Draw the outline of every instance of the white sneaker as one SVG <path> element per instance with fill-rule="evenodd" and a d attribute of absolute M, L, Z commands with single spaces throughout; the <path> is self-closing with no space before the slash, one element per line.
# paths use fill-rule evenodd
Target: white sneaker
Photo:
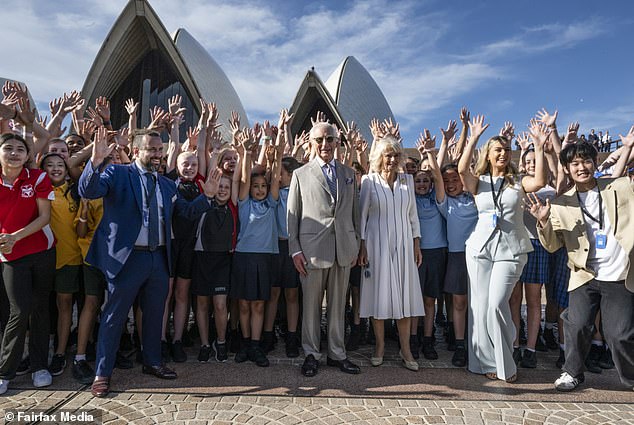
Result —
<path fill-rule="evenodd" d="M 584 382 L 585 378 L 583 374 L 579 374 L 578 376 L 574 377 L 567 372 L 563 372 L 559 378 L 555 382 L 555 388 L 559 391 L 571 391 L 575 389 L 578 385 Z"/>
<path fill-rule="evenodd" d="M 44 387 L 48 386 L 52 384 L 52 377 L 48 370 L 42 369 L 32 373 L 33 386 L 38 387 Z"/>
<path fill-rule="evenodd" d="M 0 380 L 0 394 L 3 394 L 8 390 L 9 380 L 1 379 Z"/>

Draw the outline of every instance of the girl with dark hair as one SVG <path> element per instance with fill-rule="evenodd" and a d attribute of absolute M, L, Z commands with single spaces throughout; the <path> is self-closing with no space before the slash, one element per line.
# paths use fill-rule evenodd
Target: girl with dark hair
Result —
<path fill-rule="evenodd" d="M 10 381 L 14 378 L 22 357 L 27 328 L 30 322 L 29 352 L 34 387 L 48 386 L 53 382 L 47 367 L 49 336 L 49 297 L 55 278 L 55 259 L 54 238 L 49 225 L 51 210 L 51 202 L 55 196 L 49 178 L 43 170 L 29 169 L 25 165 L 29 159 L 29 144 L 20 136 L 8 133 L 0 136 L 0 258 L 4 282 L 10 305 L 9 317 L 2 340 L 0 355 L 0 394 L 6 392 Z"/>

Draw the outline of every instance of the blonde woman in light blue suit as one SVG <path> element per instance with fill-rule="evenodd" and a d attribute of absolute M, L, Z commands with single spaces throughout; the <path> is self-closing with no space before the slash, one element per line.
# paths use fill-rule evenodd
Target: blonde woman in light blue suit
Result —
<path fill-rule="evenodd" d="M 471 159 L 480 136 L 486 129 L 483 116 L 477 116 L 469 122 L 470 138 L 458 166 L 458 170 L 466 190 L 474 195 L 478 211 L 478 223 L 466 243 L 466 257 L 469 276 L 469 370 L 474 373 L 485 374 L 487 378 L 514 382 L 517 378 L 517 367 L 512 357 L 515 334 L 509 303 L 510 296 L 527 260 L 527 253 L 533 249 L 523 221 L 522 201 L 526 193 L 538 191 L 546 182 L 543 147 L 550 130 L 536 122 L 531 121 L 531 135 L 535 149 L 536 163 L 535 177 L 527 176 L 519 180 L 516 170 L 511 161 L 511 143 L 513 136 L 513 125 L 506 125 L 500 136 L 491 137 L 481 149 L 478 161 L 473 171 L 470 166 Z"/>

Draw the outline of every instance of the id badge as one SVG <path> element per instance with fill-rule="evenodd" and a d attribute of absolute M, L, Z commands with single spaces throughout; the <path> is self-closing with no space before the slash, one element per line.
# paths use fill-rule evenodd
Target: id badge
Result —
<path fill-rule="evenodd" d="M 603 232 L 598 230 L 595 234 L 595 243 L 596 249 L 605 249 L 607 244 L 607 235 Z"/>
<path fill-rule="evenodd" d="M 493 213 L 491 217 L 491 226 L 493 229 L 497 228 L 498 224 L 498 217 L 497 213 Z"/>
<path fill-rule="evenodd" d="M 143 211 L 143 226 L 147 228 L 148 226 L 149 228 L 149 211 Z"/>

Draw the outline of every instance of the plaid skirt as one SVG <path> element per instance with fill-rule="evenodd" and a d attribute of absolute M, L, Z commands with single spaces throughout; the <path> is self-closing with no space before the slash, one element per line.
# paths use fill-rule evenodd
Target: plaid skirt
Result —
<path fill-rule="evenodd" d="M 538 239 L 530 239 L 534 250 L 528 253 L 528 259 L 519 280 L 524 283 L 547 284 L 549 281 L 551 276 L 550 269 L 550 253 L 544 249 Z"/>
<path fill-rule="evenodd" d="M 550 256 L 550 281 L 553 286 L 553 298 L 561 308 L 567 308 L 569 301 L 568 287 L 570 276 L 570 270 L 567 265 L 568 255 L 564 246 Z"/>

